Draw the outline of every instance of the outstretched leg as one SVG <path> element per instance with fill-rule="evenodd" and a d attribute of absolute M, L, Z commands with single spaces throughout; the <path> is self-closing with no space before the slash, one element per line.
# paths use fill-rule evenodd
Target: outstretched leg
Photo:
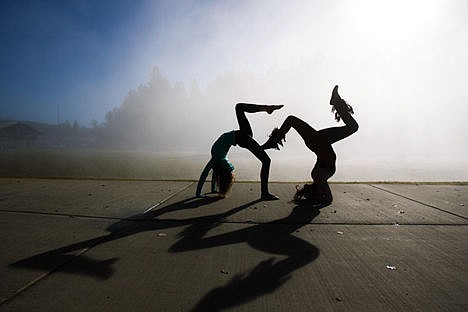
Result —
<path fill-rule="evenodd" d="M 291 115 L 289 115 L 285 120 L 282 125 L 279 129 L 280 133 L 284 134 L 285 135 L 293 127 L 304 140 L 309 137 L 315 135 L 317 131 L 307 123 L 304 121 L 295 116 Z"/>
<path fill-rule="evenodd" d="M 281 141 L 285 139 L 284 138 L 291 128 L 294 128 L 303 139 L 308 147 L 311 148 L 310 145 L 313 145 L 313 142 L 320 139 L 317 135 L 319 133 L 314 128 L 304 121 L 296 117 L 297 116 L 289 115 L 285 120 L 279 129 L 274 129 L 270 137 L 262 146 L 263 149 L 275 148 L 279 149 L 278 144 L 282 145 Z"/>
<path fill-rule="evenodd" d="M 254 113 L 264 111 L 270 114 L 275 110 L 280 109 L 284 105 L 263 105 L 244 103 L 237 103 L 235 109 L 240 131 L 250 137 L 253 137 L 253 132 L 249 122 L 244 113 Z"/>

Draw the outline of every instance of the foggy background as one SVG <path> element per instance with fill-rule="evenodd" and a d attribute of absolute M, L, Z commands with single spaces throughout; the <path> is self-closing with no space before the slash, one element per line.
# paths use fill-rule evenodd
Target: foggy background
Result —
<path fill-rule="evenodd" d="M 333 86 L 338 83 L 340 94 L 353 106 L 360 130 L 352 136 L 333 145 L 338 154 L 336 180 L 355 181 L 359 180 L 466 181 L 468 176 L 467 113 L 468 97 L 465 85 L 468 69 L 468 2 L 432 0 L 424 1 L 338 1 L 329 1 L 248 1 L 137 1 L 132 4 L 122 1 L 96 5 L 86 1 L 73 1 L 59 6 L 47 1 L 7 5 L 2 12 L 2 40 L 8 44 L 1 51 L 2 70 L 0 91 L 1 119 L 30 120 L 54 124 L 67 122 L 90 137 L 89 148 L 179 154 L 178 162 L 193 162 L 197 173 L 208 159 L 211 145 L 221 133 L 238 128 L 233 106 L 238 102 L 285 104 L 284 108 L 271 115 L 260 113 L 248 115 L 256 139 L 261 144 L 268 138 L 268 134 L 290 114 L 298 116 L 317 129 L 336 125 L 328 103 Z M 268 152 L 272 160 L 272 177 L 281 180 L 307 180 L 316 157 L 307 149 L 295 131 L 290 131 L 283 150 Z M 233 147 L 230 156 L 241 179 L 258 179 L 257 162 L 249 152 Z"/>

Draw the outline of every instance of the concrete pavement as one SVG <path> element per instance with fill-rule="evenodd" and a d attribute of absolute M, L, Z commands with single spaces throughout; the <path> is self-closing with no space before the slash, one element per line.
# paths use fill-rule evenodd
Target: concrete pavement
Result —
<path fill-rule="evenodd" d="M 279 201 L 266 202 L 258 201 L 259 183 L 235 183 L 231 197 L 224 199 L 193 199 L 196 183 L 181 181 L 151 181 L 8 179 L 0 179 L 0 262 L 0 311 L 262 311 L 468 311 L 468 245 L 465 240 L 468 233 L 468 185 L 331 184 L 335 202 L 319 210 L 289 202 L 294 190 L 294 183 L 271 183 L 271 192 L 281 197 Z"/>

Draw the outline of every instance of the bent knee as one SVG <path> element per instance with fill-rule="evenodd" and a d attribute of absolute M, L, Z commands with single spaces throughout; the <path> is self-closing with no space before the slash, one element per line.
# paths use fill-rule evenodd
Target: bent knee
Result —
<path fill-rule="evenodd" d="M 245 108 L 245 104 L 243 103 L 237 103 L 235 106 L 235 111 L 238 112 L 243 112 Z"/>
<path fill-rule="evenodd" d="M 306 123 L 301 119 L 293 115 L 288 115 L 285 121 L 285 123 L 288 125 L 296 129 L 302 129 L 306 127 Z"/>
<path fill-rule="evenodd" d="M 286 121 L 291 122 L 293 123 L 298 121 L 299 119 L 299 118 L 293 115 L 289 115 L 286 117 Z"/>
<path fill-rule="evenodd" d="M 358 131 L 359 127 L 358 123 L 356 122 L 351 123 L 349 126 L 349 130 L 350 128 L 351 133 L 354 133 Z"/>

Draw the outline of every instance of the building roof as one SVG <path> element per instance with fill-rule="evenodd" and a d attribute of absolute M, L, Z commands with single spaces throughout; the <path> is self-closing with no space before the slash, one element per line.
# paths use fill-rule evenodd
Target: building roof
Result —
<path fill-rule="evenodd" d="M 21 122 L 17 121 L 0 121 L 0 138 L 21 139 L 33 139 L 37 137 L 41 132 L 31 126 Z"/>

